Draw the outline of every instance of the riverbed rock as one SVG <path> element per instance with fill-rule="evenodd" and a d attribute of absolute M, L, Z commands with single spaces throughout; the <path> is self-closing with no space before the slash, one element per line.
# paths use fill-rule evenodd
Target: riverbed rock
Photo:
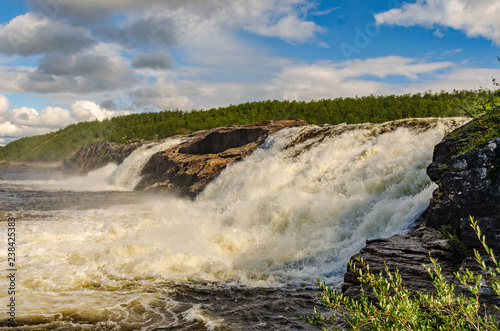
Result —
<path fill-rule="evenodd" d="M 246 125 L 241 125 L 212 129 L 196 134 L 193 138 L 167 150 L 154 155 L 143 170 L 143 177 L 135 189 L 153 192 L 163 192 L 168 191 L 177 193 L 183 196 L 194 197 L 225 168 L 230 164 L 238 161 L 249 155 L 259 147 L 269 135 L 287 127 L 293 127 L 306 125 L 306 121 L 298 120 L 284 120 L 280 121 L 270 121 Z"/>
<path fill-rule="evenodd" d="M 470 225 L 470 216 L 474 217 L 486 237 L 486 241 L 496 252 L 500 252 L 500 138 L 493 139 L 485 146 L 463 153 L 458 153 L 464 142 L 464 138 L 473 128 L 474 122 L 471 122 L 445 138 L 434 148 L 433 161 L 427 170 L 428 176 L 439 185 L 434 192 L 428 208 L 415 224 L 415 229 L 406 235 L 398 235 L 383 239 L 368 240 L 365 247 L 350 260 L 354 263 L 357 256 L 362 257 L 370 266 L 370 270 L 377 272 L 384 269 L 384 260 L 391 271 L 398 268 L 408 289 L 415 293 L 419 290 L 434 291 L 430 278 L 423 267 L 423 263 L 430 264 L 429 251 L 443 268 L 446 278 L 450 281 L 455 281 L 452 272 L 477 267 L 473 260 L 471 248 L 479 247 L 480 243 Z M 448 227 L 448 231 L 457 236 L 468 250 L 468 255 L 460 255 L 449 246 L 447 241 L 439 237 L 439 230 L 443 225 Z M 344 277 L 343 292 L 353 298 L 359 297 L 359 283 L 355 274 L 348 270 Z M 487 301 L 495 297 L 492 293 L 486 300 Z"/>

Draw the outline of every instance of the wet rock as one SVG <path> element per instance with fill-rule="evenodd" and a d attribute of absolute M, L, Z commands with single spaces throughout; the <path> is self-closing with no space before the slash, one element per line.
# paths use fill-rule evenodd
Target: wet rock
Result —
<path fill-rule="evenodd" d="M 392 272 L 398 269 L 406 287 L 415 292 L 421 290 L 428 292 L 434 292 L 435 290 L 430 277 L 423 266 L 431 264 L 429 254 L 438 259 L 442 267 L 446 277 L 450 279 L 454 278 L 452 272 L 459 269 L 460 263 L 456 264 L 453 253 L 447 247 L 447 241 L 439 237 L 439 231 L 423 226 L 406 235 L 397 235 L 390 238 L 370 240 L 368 240 L 366 246 L 356 255 L 352 259 L 353 263 L 357 257 L 362 257 L 367 263 L 372 271 L 377 273 L 385 268 L 385 262 Z M 349 270 L 344 277 L 344 282 L 342 289 L 345 295 L 354 298 L 360 297 L 359 284 L 356 274 Z"/>
<path fill-rule="evenodd" d="M 287 127 L 292 127 L 306 125 L 305 121 L 297 120 L 286 120 L 282 121 L 270 121 L 247 125 L 240 125 L 209 130 L 193 135 L 193 138 L 170 149 L 155 154 L 144 168 L 142 181 L 137 185 L 136 190 L 155 191 L 168 191 L 175 192 L 183 196 L 194 197 L 228 165 L 240 160 L 249 155 L 259 147 L 269 135 Z"/>

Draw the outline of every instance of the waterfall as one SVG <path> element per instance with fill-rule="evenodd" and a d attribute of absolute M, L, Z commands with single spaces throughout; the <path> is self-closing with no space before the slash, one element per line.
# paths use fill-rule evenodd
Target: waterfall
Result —
<path fill-rule="evenodd" d="M 134 189 L 141 179 L 142 171 L 144 167 L 155 153 L 166 150 L 182 142 L 181 138 L 170 138 L 158 143 L 150 143 L 140 147 L 136 150 L 120 165 L 107 177 L 107 181 L 114 185 L 132 190 Z"/>
<path fill-rule="evenodd" d="M 18 267 L 21 271 L 19 300 L 22 304 L 22 319 L 73 327 L 72 321 L 90 321 L 108 326 L 129 325 L 146 320 L 154 328 L 169 325 L 173 328 L 193 320 L 202 320 L 211 325 L 227 323 L 216 314 L 208 320 L 199 302 L 211 302 L 203 307 L 218 304 L 210 295 L 214 289 L 228 297 L 227 305 L 239 306 L 232 296 L 236 285 L 247 289 L 272 288 L 278 291 L 277 300 L 291 288 L 299 288 L 305 283 L 312 285 L 318 277 L 334 284 L 340 284 L 348 259 L 365 245 L 365 240 L 405 232 L 426 208 L 435 186 L 426 175 L 426 168 L 431 161 L 434 147 L 454 125 L 464 123 L 459 119 L 418 119 L 379 124 L 312 126 L 284 129 L 269 137 L 263 145 L 250 156 L 229 166 L 193 201 L 167 194 L 142 195 L 137 192 L 107 192 L 118 184 L 129 191 L 140 179 L 142 169 L 153 154 L 180 143 L 180 139 L 170 139 L 161 143 L 143 146 L 132 154 L 120 166 L 110 165 L 71 183 L 75 195 L 50 190 L 45 197 L 39 188 L 36 194 L 21 192 L 22 199 L 68 199 L 74 196 L 92 200 L 115 194 L 115 200 L 128 195 L 122 203 L 76 209 L 71 207 L 27 210 L 20 213 L 17 228 L 20 238 L 17 252 L 21 258 Z M 175 300 L 187 297 L 189 304 Z M 240 311 L 257 309 L 251 305 Z"/>

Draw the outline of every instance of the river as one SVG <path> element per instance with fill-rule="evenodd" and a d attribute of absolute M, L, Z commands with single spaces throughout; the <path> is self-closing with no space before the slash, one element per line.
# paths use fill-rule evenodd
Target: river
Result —
<path fill-rule="evenodd" d="M 3 271 L 7 275 L 7 221 L 10 216 L 16 218 L 16 330 L 310 330 L 309 326 L 297 320 L 297 315 L 310 313 L 318 305 L 316 279 L 320 278 L 335 286 L 340 285 L 348 260 L 364 246 L 365 240 L 405 232 L 426 208 L 435 186 L 424 173 L 431 160 L 433 148 L 456 123 L 453 119 L 427 120 L 411 124 L 289 128 L 274 134 L 253 155 L 227 168 L 194 200 L 164 194 L 155 195 L 132 191 L 139 179 L 141 168 L 154 152 L 178 144 L 174 139 L 136 151 L 120 166 L 111 164 L 84 177 L 69 176 L 52 169 L 0 168 L 0 221 L 3 244 L 0 249 Z M 9 301 L 7 277 L 0 284 L 0 301 L 5 308 Z M 0 320 L 6 321 L 10 316 L 0 310 Z"/>

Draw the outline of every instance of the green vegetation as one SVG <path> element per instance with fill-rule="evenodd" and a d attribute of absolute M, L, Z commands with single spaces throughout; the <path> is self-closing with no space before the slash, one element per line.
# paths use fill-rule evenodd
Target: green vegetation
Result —
<path fill-rule="evenodd" d="M 440 167 L 439 165 L 439 170 L 441 171 L 445 171 L 449 170 L 449 169 L 448 165 L 444 164 L 443 163 Z"/>
<path fill-rule="evenodd" d="M 315 308 L 316 315 L 301 317 L 302 320 L 315 325 L 324 330 L 328 327 L 338 331 L 338 321 L 343 319 L 351 330 L 499 330 L 494 317 L 486 314 L 479 301 L 479 295 L 483 284 L 485 280 L 482 274 L 477 275 L 467 270 L 463 274 L 457 273 L 455 275 L 460 284 L 469 291 L 469 295 L 455 295 L 455 286 L 451 284 L 443 277 L 441 269 L 436 260 L 431 257 L 432 266 L 424 266 L 432 278 L 437 294 L 417 292 L 413 294 L 403 286 L 400 274 L 397 270 L 393 274 L 386 266 L 385 271 L 375 275 L 362 259 L 358 259 L 360 269 L 350 262 L 350 268 L 357 274 L 361 284 L 361 296 L 359 300 L 350 299 L 339 292 L 331 289 L 323 282 L 319 282 L 321 291 L 320 296 L 322 303 L 335 312 L 332 316 L 327 318 Z M 474 252 L 478 263 L 482 271 L 489 279 L 496 294 L 500 297 L 500 269 L 492 250 L 485 244 L 485 239 L 475 221 L 471 218 L 471 225 L 475 231 L 494 267 L 487 267 L 485 262 L 476 250 Z M 375 297 L 375 301 L 370 300 L 367 294 L 366 288 L 371 289 Z"/>
<path fill-rule="evenodd" d="M 215 109 L 185 112 L 176 110 L 153 113 L 136 114 L 113 118 L 108 120 L 78 123 L 49 134 L 19 139 L 0 149 L 0 160 L 17 161 L 58 161 L 70 155 L 85 145 L 103 141 L 122 142 L 140 139 L 160 139 L 179 134 L 216 127 L 257 122 L 269 120 L 292 119 L 301 119 L 311 124 L 327 124 L 372 122 L 376 123 L 405 118 L 466 116 L 479 109 L 468 106 L 478 100 L 495 103 L 497 96 L 490 91 L 455 91 L 451 93 L 446 92 L 396 96 L 371 96 L 351 98 L 340 98 L 308 102 L 288 101 L 272 101 L 252 102 Z"/>
<path fill-rule="evenodd" d="M 467 254 L 467 248 L 463 242 L 458 238 L 455 232 L 451 233 L 452 229 L 451 226 L 447 225 L 443 225 L 439 230 L 441 239 L 447 239 L 448 243 L 447 245 L 448 247 L 453 253 L 457 258 L 465 258 Z"/>
<path fill-rule="evenodd" d="M 461 140 L 462 147 L 456 151 L 458 154 L 467 152 L 477 148 L 485 146 L 492 139 L 500 137 L 500 97 L 495 108 L 492 108 L 486 111 L 484 115 L 477 120 L 471 123 L 471 131 L 464 135 L 459 132 L 450 135 L 450 138 L 457 140 Z"/>

